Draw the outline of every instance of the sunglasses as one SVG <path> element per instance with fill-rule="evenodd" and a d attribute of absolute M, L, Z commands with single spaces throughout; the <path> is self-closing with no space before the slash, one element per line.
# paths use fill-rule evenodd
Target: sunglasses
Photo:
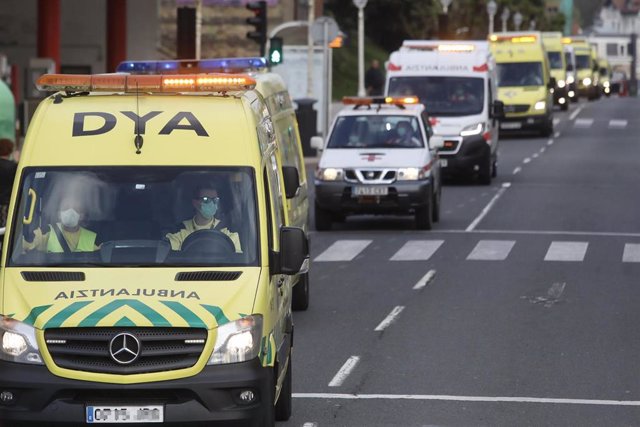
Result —
<path fill-rule="evenodd" d="M 218 203 L 220 199 L 219 197 L 215 197 L 201 196 L 202 197 L 197 197 L 193 199 L 204 203 L 210 203 L 218 204 Z"/>

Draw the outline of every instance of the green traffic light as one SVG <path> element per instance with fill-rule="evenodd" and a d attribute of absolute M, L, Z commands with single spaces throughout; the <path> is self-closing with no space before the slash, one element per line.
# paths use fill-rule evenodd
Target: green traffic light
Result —
<path fill-rule="evenodd" d="M 270 39 L 269 56 L 269 62 L 274 65 L 281 64 L 283 61 L 283 41 L 281 37 L 274 37 Z"/>

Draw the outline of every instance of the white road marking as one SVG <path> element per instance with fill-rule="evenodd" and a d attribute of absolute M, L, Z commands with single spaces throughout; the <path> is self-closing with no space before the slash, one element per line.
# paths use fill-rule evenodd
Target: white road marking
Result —
<path fill-rule="evenodd" d="M 524 159 L 523 162 L 525 164 L 527 164 L 531 162 L 531 158 L 528 158 L 528 157 Z"/>
<path fill-rule="evenodd" d="M 324 399 L 361 400 L 406 400 L 441 401 L 475 402 L 496 403 L 525 403 L 548 404 L 584 405 L 607 406 L 640 406 L 640 401 L 624 400 L 584 399 L 548 398 L 526 397 L 508 397 L 486 396 L 470 396 L 436 395 L 366 394 L 311 393 L 293 393 L 293 398 Z"/>
<path fill-rule="evenodd" d="M 465 258 L 468 260 L 491 260 L 498 261 L 505 260 L 508 256 L 515 243 L 513 240 L 480 240 L 470 254 Z"/>
<path fill-rule="evenodd" d="M 559 283 L 554 283 L 548 291 L 546 296 L 530 297 L 521 297 L 534 304 L 541 304 L 545 306 L 543 307 L 550 308 L 555 304 L 559 302 L 563 292 L 566 286 L 566 283 L 561 283 L 557 282 Z"/>
<path fill-rule="evenodd" d="M 370 244 L 373 240 L 339 240 L 334 243 L 322 253 L 313 260 L 317 262 L 330 261 L 351 261 Z"/>
<path fill-rule="evenodd" d="M 336 374 L 328 385 L 330 387 L 337 387 L 341 386 L 350 374 L 360 361 L 360 356 L 351 356 L 344 364 Z"/>
<path fill-rule="evenodd" d="M 560 132 L 555 132 L 554 134 L 554 138 L 559 138 L 561 134 Z"/>
<path fill-rule="evenodd" d="M 566 283 L 562 282 L 564 283 L 554 283 L 550 288 L 547 293 L 548 297 L 553 299 L 556 300 L 560 299 L 564 290 L 566 286 Z"/>
<path fill-rule="evenodd" d="M 538 158 L 539 157 L 539 153 L 535 153 L 531 156 L 534 158 Z"/>
<path fill-rule="evenodd" d="M 640 244 L 634 244 L 626 243 L 624 249 L 623 258 L 622 262 L 640 262 Z"/>
<path fill-rule="evenodd" d="M 560 123 L 560 119 L 558 118 L 554 118 L 553 121 L 554 126 L 559 124 Z"/>
<path fill-rule="evenodd" d="M 550 146 L 554 144 L 554 140 L 553 139 L 550 139 L 547 141 L 547 145 Z"/>
<path fill-rule="evenodd" d="M 622 129 L 627 127 L 628 121 L 626 120 L 610 120 L 609 123 L 609 128 L 618 128 Z"/>
<path fill-rule="evenodd" d="M 403 306 L 396 306 L 391 312 L 391 313 L 373 330 L 378 332 L 382 331 L 392 324 L 397 318 L 402 311 L 403 311 L 405 307 Z"/>
<path fill-rule="evenodd" d="M 521 172 L 522 168 L 519 166 L 515 168 L 513 172 L 514 175 L 516 175 Z"/>
<path fill-rule="evenodd" d="M 390 259 L 392 261 L 407 261 L 428 260 L 439 248 L 443 244 L 444 240 L 412 240 L 405 243 L 403 247 L 396 252 Z"/>
<path fill-rule="evenodd" d="M 571 121 L 575 119 L 582 110 L 583 108 L 584 107 L 580 106 L 570 115 L 569 120 Z"/>
<path fill-rule="evenodd" d="M 430 270 L 414 285 L 413 290 L 419 290 L 424 288 L 434 279 L 436 274 L 436 270 Z"/>
<path fill-rule="evenodd" d="M 574 127 L 588 128 L 592 126 L 594 120 L 592 119 L 577 119 L 574 123 Z"/>
<path fill-rule="evenodd" d="M 640 238 L 640 233 L 607 232 L 572 231 L 535 230 L 500 230 L 494 229 L 466 230 L 454 229 L 438 229 L 437 233 L 454 234 L 465 234 L 469 232 L 479 234 L 492 234 L 535 235 L 581 236 L 593 236 L 616 237 L 621 237 Z"/>
<path fill-rule="evenodd" d="M 318 427 L 318 424 L 314 422 L 308 422 L 304 423 L 302 427 Z"/>
<path fill-rule="evenodd" d="M 540 150 L 539 153 L 541 154 L 545 152 L 546 151 L 546 147 L 543 146 Z"/>
<path fill-rule="evenodd" d="M 554 241 L 551 244 L 544 258 L 545 261 L 576 261 L 580 262 L 583 261 L 588 247 L 588 242 L 576 242 Z"/>
<path fill-rule="evenodd" d="M 502 184 L 502 186 L 495 195 L 489 202 L 474 221 L 464 230 L 468 232 L 474 230 L 475 228 L 480 222 L 486 216 L 493 206 L 502 195 L 511 185 L 511 183 L 507 182 Z"/>

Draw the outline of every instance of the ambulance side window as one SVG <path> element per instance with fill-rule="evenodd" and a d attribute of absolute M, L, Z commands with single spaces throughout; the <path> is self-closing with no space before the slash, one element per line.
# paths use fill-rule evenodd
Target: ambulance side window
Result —
<path fill-rule="evenodd" d="M 270 249 L 273 248 L 273 225 L 271 205 L 272 205 L 271 200 L 271 193 L 269 190 L 267 170 L 266 167 L 263 172 L 263 178 L 265 185 L 264 187 L 265 191 L 266 215 L 267 221 L 267 229 L 268 245 Z"/>
<path fill-rule="evenodd" d="M 283 225 L 284 211 L 284 199 L 281 190 L 275 155 L 271 155 L 264 171 L 266 198 L 268 205 L 267 213 L 268 225 L 268 231 L 269 245 L 270 249 L 279 250 L 279 242 L 276 241 L 280 227 Z"/>

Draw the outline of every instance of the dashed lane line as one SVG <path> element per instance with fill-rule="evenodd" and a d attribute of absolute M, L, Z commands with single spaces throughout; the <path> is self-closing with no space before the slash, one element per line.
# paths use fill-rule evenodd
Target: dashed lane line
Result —
<path fill-rule="evenodd" d="M 355 368 L 360 361 L 360 357 L 354 355 L 349 358 L 340 369 L 333 378 L 328 385 L 330 387 L 338 387 L 342 385 L 347 378 Z"/>
<path fill-rule="evenodd" d="M 305 422 L 302 427 L 318 427 L 318 423 L 312 422 Z"/>
<path fill-rule="evenodd" d="M 374 330 L 374 331 L 379 332 L 383 331 L 388 327 L 394 322 L 395 322 L 400 314 L 404 309 L 406 307 L 402 306 L 396 306 L 391 312 Z"/>
<path fill-rule="evenodd" d="M 513 171 L 513 175 L 516 175 L 521 172 L 522 168 L 520 166 L 516 167 Z"/>
<path fill-rule="evenodd" d="M 553 139 L 550 139 L 547 141 L 547 145 L 550 146 L 554 144 L 554 140 Z"/>
<path fill-rule="evenodd" d="M 466 396 L 444 395 L 379 394 L 349 394 L 327 393 L 293 393 L 292 398 L 320 399 L 361 400 L 403 400 L 436 401 L 475 402 L 490 403 L 522 403 L 545 404 L 574 405 L 613 406 L 631 406 L 636 407 L 640 406 L 640 401 L 626 400 L 590 399 L 545 398 L 533 397 Z"/>
<path fill-rule="evenodd" d="M 531 162 L 531 158 L 528 157 L 524 159 L 523 162 L 525 164 L 527 164 Z"/>
<path fill-rule="evenodd" d="M 505 182 L 495 195 L 485 207 L 478 216 L 465 230 L 465 231 L 469 232 L 474 230 L 475 228 L 489 212 L 493 206 L 502 195 L 512 184 L 508 182 Z"/>
<path fill-rule="evenodd" d="M 554 138 L 559 138 L 561 134 L 560 132 L 555 132 L 554 134 Z"/>
<path fill-rule="evenodd" d="M 413 286 L 413 290 L 419 290 L 424 288 L 432 282 L 436 275 L 436 270 L 430 270 Z"/>
<path fill-rule="evenodd" d="M 583 108 L 583 106 L 580 106 L 570 115 L 569 120 L 571 121 L 573 120 L 579 115 Z"/>

